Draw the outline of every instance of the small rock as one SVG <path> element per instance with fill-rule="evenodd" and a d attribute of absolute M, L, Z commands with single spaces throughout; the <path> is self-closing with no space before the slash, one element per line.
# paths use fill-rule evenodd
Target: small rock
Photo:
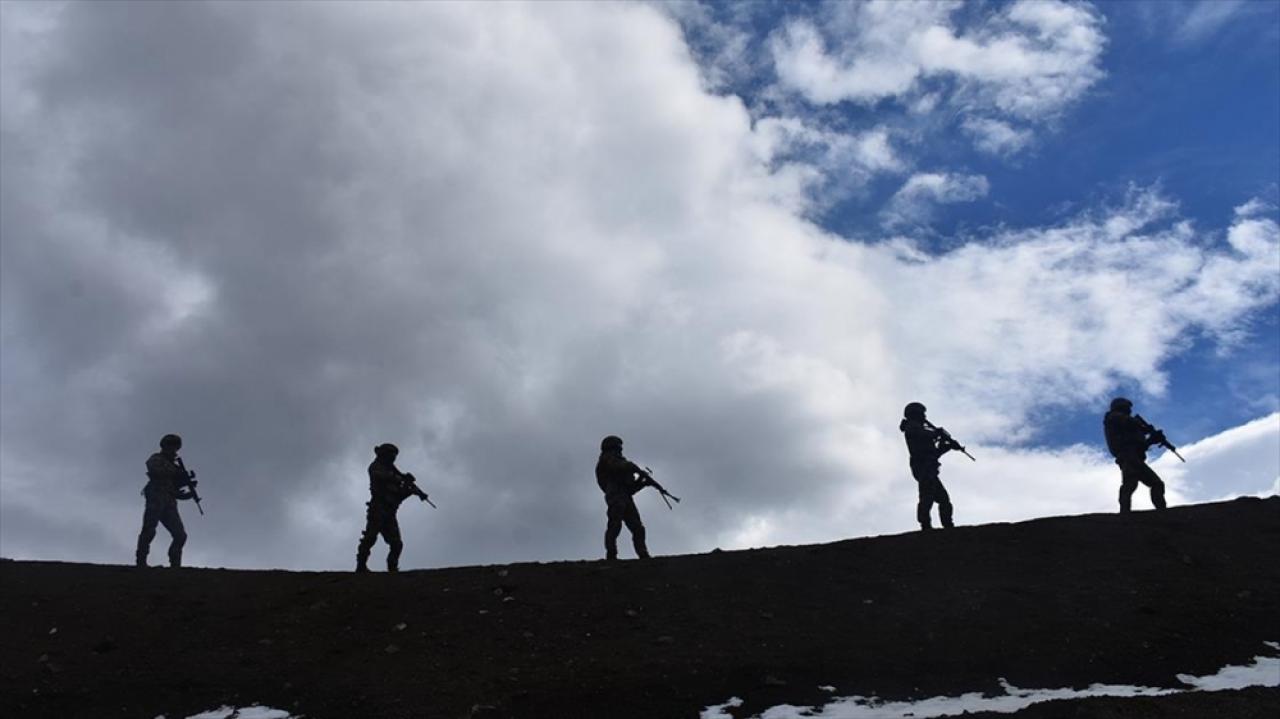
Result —
<path fill-rule="evenodd" d="M 47 663 L 50 659 L 49 654 L 42 654 L 37 660 L 38 663 Z"/>
<path fill-rule="evenodd" d="M 497 571 L 497 575 L 504 578 L 508 576 L 509 575 L 509 571 L 505 569 L 504 569 Z"/>
<path fill-rule="evenodd" d="M 481 615 L 486 615 L 490 612 L 487 610 L 481 609 L 483 610 L 478 610 L 478 614 Z"/>
<path fill-rule="evenodd" d="M 523 631 L 522 634 L 523 638 L 528 639 L 533 639 L 535 636 L 533 632 L 527 631 Z"/>
<path fill-rule="evenodd" d="M 767 675 L 764 679 L 764 684 L 768 686 L 780 687 L 788 685 L 786 681 L 780 679 L 773 675 Z"/>
<path fill-rule="evenodd" d="M 395 644 L 389 644 L 384 650 L 386 654 L 395 654 L 401 651 L 399 646 Z"/>
<path fill-rule="evenodd" d="M 274 644 L 273 640 L 269 638 L 263 638 L 259 639 L 257 643 L 262 646 L 269 646 Z"/>
<path fill-rule="evenodd" d="M 1251 598 L 1252 594 L 1251 590 L 1243 590 L 1236 594 L 1237 599 L 1245 600 Z"/>
<path fill-rule="evenodd" d="M 58 631 L 57 627 L 54 627 L 49 630 L 48 634 L 52 636 L 52 635 L 56 635 Z"/>
<path fill-rule="evenodd" d="M 469 714 L 470 719 L 489 719 L 499 717 L 497 706 L 485 704 L 476 704 L 471 707 Z"/>
<path fill-rule="evenodd" d="M 865 605 L 869 605 L 874 604 L 874 600 L 870 599 L 864 599 L 862 603 Z"/>
<path fill-rule="evenodd" d="M 759 614 L 760 618 L 771 620 L 775 618 L 775 614 L 771 612 L 765 611 L 760 611 Z"/>
<path fill-rule="evenodd" d="M 675 638 L 671 636 L 667 635 L 661 635 L 655 640 L 657 644 L 666 645 L 673 645 L 675 642 Z"/>
<path fill-rule="evenodd" d="M 505 596 L 502 601 L 505 603 L 506 602 L 511 602 L 515 600 L 515 598 L 511 596 Z"/>
<path fill-rule="evenodd" d="M 626 616 L 634 618 L 634 617 L 638 617 L 639 613 L 635 610 L 631 609 L 627 609 L 625 612 Z"/>
<path fill-rule="evenodd" d="M 408 625 L 405 622 L 401 622 L 393 627 L 393 631 L 400 632 L 406 630 Z"/>
<path fill-rule="evenodd" d="M 1193 564 L 1192 558 L 1188 555 L 1183 555 L 1181 558 L 1182 563 L 1189 566 Z"/>
<path fill-rule="evenodd" d="M 502 587 L 499 587 L 494 589 L 492 593 L 496 596 L 501 597 L 506 593 Z"/>

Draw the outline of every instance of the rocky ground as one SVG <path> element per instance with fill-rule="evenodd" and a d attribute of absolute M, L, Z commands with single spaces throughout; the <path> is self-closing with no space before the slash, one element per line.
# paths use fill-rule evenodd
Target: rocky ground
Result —
<path fill-rule="evenodd" d="M 746 701 L 732 715 L 749 716 L 777 703 L 816 705 L 836 694 L 902 699 L 998 690 L 999 677 L 1019 687 L 1082 687 L 1095 683 L 1177 686 L 1176 673 L 1205 675 L 1271 652 L 1262 642 L 1280 640 L 1280 497 L 1174 508 L 1163 513 L 1066 517 L 793 547 L 626 561 L 507 565 L 406 572 L 401 575 L 193 569 L 171 570 L 21 561 L 0 561 L 0 714 L 6 717 L 182 717 L 225 704 L 261 703 L 318 719 L 350 717 L 530 717 L 689 718 L 736 695 Z M 1018 717 L 1275 717 L 1280 709 L 1280 688 L 1137 699 L 1093 699 L 1035 705 Z"/>

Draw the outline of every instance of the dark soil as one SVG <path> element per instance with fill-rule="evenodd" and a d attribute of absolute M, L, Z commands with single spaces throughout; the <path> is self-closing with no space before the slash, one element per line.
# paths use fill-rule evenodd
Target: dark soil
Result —
<path fill-rule="evenodd" d="M 734 715 L 747 716 L 777 703 L 816 705 L 833 696 L 817 687 L 832 684 L 839 694 L 901 699 L 998 690 L 1001 676 L 1018 687 L 1084 687 L 1095 682 L 1177 687 L 1176 673 L 1205 674 L 1273 652 L 1262 643 L 1280 639 L 1280 497 L 1136 513 L 1066 517 L 793 547 L 626 561 L 507 565 L 406 572 L 401 575 L 172 569 L 0 561 L 0 713 L 7 717 L 182 717 L 225 704 L 259 703 L 322 719 L 353 717 L 607 717 L 612 719 L 688 717 L 737 695 L 747 701 Z M 1034 705 L 1019 717 L 1273 717 L 1280 706 L 1280 689 L 1254 689 L 1150 699 L 1099 699 Z"/>

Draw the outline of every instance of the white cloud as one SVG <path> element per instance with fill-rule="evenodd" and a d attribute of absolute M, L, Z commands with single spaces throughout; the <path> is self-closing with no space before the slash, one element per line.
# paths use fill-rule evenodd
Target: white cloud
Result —
<path fill-rule="evenodd" d="M 1242 0 L 1201 0 L 1191 5 L 1172 36 L 1178 43 L 1189 44 L 1203 40 L 1225 26 L 1234 19 L 1240 17 L 1248 12 L 1250 4 Z"/>
<path fill-rule="evenodd" d="M 442 510 L 403 513 L 409 566 L 598 556 L 602 505 L 590 474 L 599 437 L 614 432 L 685 502 L 670 513 L 650 494 L 639 497 L 656 552 L 701 551 L 717 544 L 809 540 L 911 528 L 914 499 L 896 419 L 906 399 L 921 398 L 972 445 L 982 465 L 947 464 L 962 521 L 1109 508 L 1116 479 L 1095 447 L 1045 453 L 1021 448 L 1028 416 L 1042 406 L 1096 402 L 1122 380 L 1162 389 L 1162 367 L 1188 330 L 1230 335 L 1277 297 L 1275 224 L 1251 215 L 1236 220 L 1223 247 L 1178 218 L 1172 200 L 1139 190 L 1123 206 L 1049 227 L 1008 230 L 935 258 L 898 243 L 866 245 L 831 236 L 804 218 L 806 185 L 823 152 L 860 171 L 904 172 L 887 128 L 839 136 L 785 119 L 755 124 L 739 99 L 709 94 L 674 22 L 652 8 L 627 4 L 321 4 L 299 7 L 173 3 L 124 14 L 114 4 L 80 3 L 34 35 L 0 22 L 4 48 L 24 61 L 2 66 L 4 91 L 27 99 L 2 114 L 3 343 L 0 534 L 7 555 L 126 560 L 139 515 L 140 464 L 162 432 L 180 429 L 190 463 L 201 472 L 209 517 L 191 525 L 193 562 L 257 566 L 348 567 L 361 520 L 362 469 L 375 442 L 395 440 Z M 907 180 L 902 197 L 940 203 L 985 195 L 984 177 L 936 173 Z M 1063 47 L 1073 13 L 1016 6 L 1004 12 Z"/>
<path fill-rule="evenodd" d="M 950 20 L 960 2 L 880 2 L 839 4 L 824 33 L 811 20 L 795 20 L 773 39 L 772 48 L 779 80 L 812 102 L 825 104 L 848 100 L 865 103 L 910 96 L 925 79 L 953 79 L 964 103 L 1024 118 L 1041 118 L 1053 115 L 1077 99 L 1104 75 L 1098 63 L 1105 44 L 1101 16 L 1084 4 L 1023 0 L 986 17 L 979 26 L 960 31 Z"/>
<path fill-rule="evenodd" d="M 965 120 L 962 124 L 963 129 L 973 137 L 976 149 L 994 155 L 1012 155 L 1027 147 L 1033 141 L 1033 133 L 1027 129 L 1018 129 L 1006 122 L 990 118 L 972 117 Z"/>
<path fill-rule="evenodd" d="M 1278 493 L 1280 478 L 1280 414 L 1272 414 L 1179 448 L 1179 452 L 1187 461 L 1183 463 L 1170 453 L 1163 453 L 1153 465 L 1168 482 L 1178 486 L 1193 499 L 1200 501 L 1224 499 L 1254 495 L 1268 496 Z"/>
<path fill-rule="evenodd" d="M 989 184 L 985 176 L 950 173 L 918 173 L 911 176 L 892 197 L 883 213 L 884 223 L 890 227 L 926 223 L 932 218 L 935 205 L 974 201 L 989 194 Z"/>
<path fill-rule="evenodd" d="M 901 171 L 905 166 L 892 145 L 889 131 L 881 127 L 858 133 L 837 132 L 815 126 L 797 117 L 767 117 L 756 121 L 750 140 L 750 147 L 765 173 L 756 178 L 772 189 L 767 195 L 800 213 L 813 204 L 821 205 L 828 195 L 823 191 L 835 182 L 841 193 L 864 186 L 874 175 Z"/>

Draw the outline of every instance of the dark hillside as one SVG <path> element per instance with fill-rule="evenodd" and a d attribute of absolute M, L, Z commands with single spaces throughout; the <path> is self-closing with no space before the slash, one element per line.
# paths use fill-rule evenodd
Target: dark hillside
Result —
<path fill-rule="evenodd" d="M 1280 634 L 1280 497 L 1175 508 L 1161 514 L 1093 515 L 844 541 L 832 544 L 658 558 L 647 562 L 522 564 L 369 575 L 192 569 L 172 570 L 11 561 L 0 562 L 0 713 L 7 717 L 181 717 L 224 704 L 261 703 L 313 717 L 467 717 L 473 714 L 498 717 L 697 717 L 701 709 L 736 696 L 746 700 L 737 717 L 780 703 L 813 704 L 833 696 L 818 689 L 893 699 L 998 690 L 998 677 L 1020 687 L 1082 687 L 1096 682 L 1177 687 L 1176 673 L 1211 674 L 1226 664 L 1247 664 Z M 1275 716 L 1280 689 L 1128 700 L 1088 700 L 1026 709 L 1025 716 Z"/>

